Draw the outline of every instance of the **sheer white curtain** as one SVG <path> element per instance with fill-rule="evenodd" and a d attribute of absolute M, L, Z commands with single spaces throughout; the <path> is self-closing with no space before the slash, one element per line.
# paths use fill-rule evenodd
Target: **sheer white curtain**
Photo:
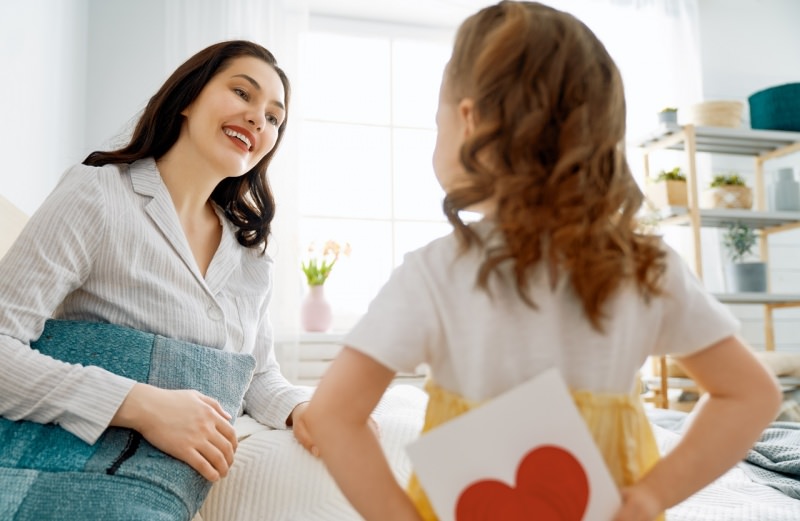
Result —
<path fill-rule="evenodd" d="M 702 94 L 702 73 L 700 57 L 698 8 L 697 0 L 545 0 L 548 4 L 571 13 L 587 24 L 602 41 L 621 70 L 625 87 L 628 113 L 628 138 L 632 143 L 656 127 L 656 112 L 667 106 L 678 107 L 700 101 Z"/>
<path fill-rule="evenodd" d="M 166 50 L 167 70 L 172 70 L 195 52 L 215 42 L 232 39 L 248 39 L 264 45 L 275 55 L 279 66 L 286 72 L 291 82 L 298 76 L 299 62 L 299 36 L 308 26 L 308 13 L 303 2 L 288 0 L 174 0 L 165 3 L 167 43 Z M 270 182 L 274 192 L 278 209 L 268 251 L 275 261 L 275 287 L 270 314 L 277 331 L 297 331 L 300 300 L 295 281 L 300 274 L 296 250 L 297 236 L 297 165 L 298 159 L 297 126 L 300 103 L 296 96 L 291 100 L 289 121 L 286 135 L 270 169 Z"/>

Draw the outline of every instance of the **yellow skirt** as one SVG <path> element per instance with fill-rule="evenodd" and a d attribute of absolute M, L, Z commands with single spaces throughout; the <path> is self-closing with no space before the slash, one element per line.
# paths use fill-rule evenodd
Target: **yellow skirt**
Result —
<path fill-rule="evenodd" d="M 659 460 L 658 448 L 639 396 L 614 394 L 601 395 L 583 391 L 574 391 L 572 396 L 594 439 L 605 460 L 607 466 L 618 487 L 631 486 Z M 429 380 L 425 386 L 429 396 L 425 420 L 422 432 L 426 432 L 478 406 L 482 403 L 469 400 L 441 388 Z M 438 521 L 436 515 L 416 477 L 413 473 L 408 486 L 408 493 L 423 519 L 427 521 Z M 658 518 L 663 521 L 663 514 Z"/>

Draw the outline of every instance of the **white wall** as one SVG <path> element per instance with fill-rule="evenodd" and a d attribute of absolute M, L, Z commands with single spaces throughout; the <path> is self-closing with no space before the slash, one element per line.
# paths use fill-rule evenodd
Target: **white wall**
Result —
<path fill-rule="evenodd" d="M 87 96 L 86 124 L 82 146 L 83 156 L 94 150 L 105 148 L 113 139 L 116 143 L 122 132 L 135 122 L 135 118 L 168 75 L 164 51 L 167 39 L 165 16 L 167 3 L 162 0 L 88 0 L 88 39 Z"/>
<path fill-rule="evenodd" d="M 85 119 L 87 0 L 33 0 L 26 2 L 0 2 L 0 58 L 4 77 L 0 84 L 0 111 L 3 123 L 0 127 L 0 155 L 3 159 L 0 171 L 0 192 L 28 214 L 37 208 L 63 171 L 71 164 L 82 159 Z"/>

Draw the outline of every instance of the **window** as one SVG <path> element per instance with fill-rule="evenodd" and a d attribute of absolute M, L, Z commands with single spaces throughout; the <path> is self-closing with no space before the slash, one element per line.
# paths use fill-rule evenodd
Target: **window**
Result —
<path fill-rule="evenodd" d="M 436 138 L 435 117 L 440 79 L 451 50 L 451 33 L 426 31 L 392 25 L 362 24 L 351 21 L 312 18 L 309 31 L 301 43 L 301 63 L 297 98 L 301 114 L 298 201 L 298 234 L 301 252 L 312 242 L 318 244 L 330 239 L 351 244 L 351 255 L 337 264 L 326 284 L 326 293 L 335 310 L 334 328 L 348 328 L 360 315 L 406 253 L 451 230 L 441 210 L 442 194 L 430 162 Z"/>

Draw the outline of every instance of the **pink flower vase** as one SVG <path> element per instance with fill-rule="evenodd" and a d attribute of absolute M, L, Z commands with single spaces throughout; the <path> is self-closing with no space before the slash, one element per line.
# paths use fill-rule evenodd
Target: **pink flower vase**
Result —
<path fill-rule="evenodd" d="M 322 332 L 326 331 L 330 328 L 332 321 L 332 311 L 331 306 L 325 297 L 324 289 L 324 285 L 312 285 L 302 302 L 301 307 L 301 325 L 303 330 L 311 332 Z"/>

